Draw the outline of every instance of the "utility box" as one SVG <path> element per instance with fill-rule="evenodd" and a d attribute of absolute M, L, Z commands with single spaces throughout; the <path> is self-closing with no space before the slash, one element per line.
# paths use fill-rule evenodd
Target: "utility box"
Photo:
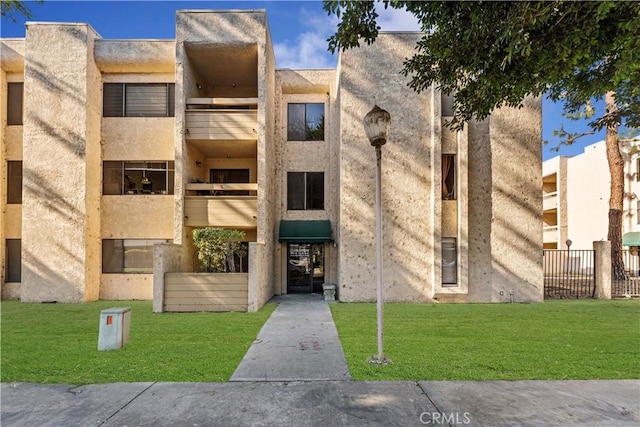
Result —
<path fill-rule="evenodd" d="M 109 350 L 113 350 L 118 349 L 125 345 L 129 340 L 130 329 L 131 309 L 127 307 L 125 308 L 114 308 L 106 309 L 101 311 L 98 345 L 98 351 Z"/>

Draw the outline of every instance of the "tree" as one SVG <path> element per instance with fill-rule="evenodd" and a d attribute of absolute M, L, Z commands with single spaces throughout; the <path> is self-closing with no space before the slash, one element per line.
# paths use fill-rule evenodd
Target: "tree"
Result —
<path fill-rule="evenodd" d="M 609 215 L 609 238 L 612 242 L 612 267 L 616 279 L 624 274 L 621 252 L 622 206 L 624 183 L 623 163 L 618 150 L 617 127 L 621 125 L 634 128 L 640 125 L 640 2 L 630 1 L 573 2 L 567 1 L 533 2 L 429 2 L 382 0 L 385 8 L 405 9 L 414 15 L 421 24 L 423 35 L 417 44 L 414 56 L 405 60 L 401 72 L 410 78 L 409 86 L 419 92 L 435 84 L 445 94 L 454 96 L 454 118 L 448 125 L 453 129 L 461 129 L 468 120 L 486 118 L 493 109 L 503 106 L 520 107 L 525 97 L 546 94 L 553 100 L 562 100 L 567 113 L 576 113 L 593 99 L 605 99 L 606 113 L 588 123 L 595 130 L 607 128 L 607 149 L 611 178 L 611 191 Z M 340 20 L 335 34 L 328 39 L 331 52 L 357 47 L 362 40 L 369 44 L 375 42 L 379 29 L 376 20 L 375 2 L 354 2 L 342 0 L 324 0 L 324 8 L 330 14 L 335 14 Z"/>
<path fill-rule="evenodd" d="M 241 242 L 245 235 L 242 231 L 208 227 L 208 228 L 197 229 L 193 230 L 193 240 L 194 244 L 198 250 L 198 258 L 201 262 L 202 270 L 206 272 L 236 272 L 236 268 L 234 258 L 236 256 L 242 257 L 246 255 L 246 250 Z"/>
<path fill-rule="evenodd" d="M 32 18 L 33 16 L 30 10 L 27 6 L 26 1 L 12 0 L 0 0 L 0 14 L 3 18 L 7 18 L 15 22 L 17 21 L 17 15 L 22 15 L 28 19 Z M 38 0 L 34 2 L 41 5 L 44 0 Z"/>

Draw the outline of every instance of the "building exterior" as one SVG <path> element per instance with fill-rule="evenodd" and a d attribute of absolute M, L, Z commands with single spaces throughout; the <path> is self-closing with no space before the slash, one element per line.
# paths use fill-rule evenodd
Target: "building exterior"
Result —
<path fill-rule="evenodd" d="M 601 141 L 585 147 L 583 153 L 570 157 L 558 156 L 543 162 L 543 206 L 544 236 L 543 245 L 545 249 L 566 249 L 566 241 L 571 240 L 571 249 L 591 249 L 594 241 L 607 241 L 608 229 L 608 218 L 610 191 L 610 178 L 605 141 Z M 640 157 L 640 152 L 635 145 L 628 143 L 619 145 L 624 160 L 625 180 L 625 189 L 623 213 L 623 243 L 629 246 L 630 238 L 640 231 Z"/>
<path fill-rule="evenodd" d="M 176 12 L 176 40 L 103 40 L 88 24 L 54 23 L 27 23 L 26 39 L 1 39 L 2 140 L 1 163 L 2 189 L 2 297 L 32 301 L 80 302 L 101 299 L 154 299 L 154 311 L 168 310 L 169 277 L 180 272 L 192 288 L 199 279 L 186 273 L 198 271 L 191 234 L 194 229 L 207 226 L 240 229 L 246 233 L 248 257 L 239 261 L 244 292 L 234 297 L 242 302 L 230 309 L 257 310 L 275 294 L 321 291 L 323 283 L 335 283 L 340 301 L 375 301 L 375 230 L 374 193 L 375 152 L 366 139 L 361 119 L 377 103 L 393 117 L 388 143 L 383 147 L 383 190 L 384 292 L 386 301 L 454 301 L 465 302 L 542 301 L 543 289 L 540 243 L 542 195 L 540 189 L 541 100 L 527 99 L 522 109 L 502 108 L 485 121 L 468 123 L 463 131 L 453 133 L 444 126 L 451 104 L 434 88 L 417 95 L 407 85 L 407 79 L 398 73 L 404 58 L 412 54 L 418 33 L 382 33 L 375 44 L 341 53 L 337 69 L 309 70 L 276 70 L 266 15 L 263 11 L 185 11 Z"/>

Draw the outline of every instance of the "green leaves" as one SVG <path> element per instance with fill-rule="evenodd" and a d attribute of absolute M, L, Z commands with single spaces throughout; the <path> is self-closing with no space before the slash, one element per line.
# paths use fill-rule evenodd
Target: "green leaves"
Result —
<path fill-rule="evenodd" d="M 27 6 L 28 2 L 24 1 L 12 0 L 2 0 L 0 3 L 0 14 L 3 18 L 7 18 L 14 22 L 18 21 L 17 20 L 16 15 L 22 15 L 28 19 L 32 18 L 33 16 L 30 10 Z M 41 0 L 37 0 L 31 3 L 41 4 L 45 1 Z"/>
<path fill-rule="evenodd" d="M 329 15 L 333 14 L 342 19 L 338 26 L 336 33 L 327 40 L 329 43 L 329 49 L 333 54 L 337 51 L 359 46 L 360 39 L 363 38 L 369 45 L 373 42 L 377 36 L 379 28 L 375 21 L 378 16 L 375 10 L 375 3 L 370 1 L 326 0 L 323 7 Z"/>
<path fill-rule="evenodd" d="M 402 73 L 410 78 L 409 86 L 419 92 L 435 84 L 445 93 L 455 92 L 453 128 L 461 128 L 467 120 L 486 118 L 493 109 L 504 105 L 519 106 L 526 95 L 536 96 L 549 91 L 552 99 L 557 100 L 563 95 L 572 108 L 609 91 L 615 91 L 619 110 L 603 120 L 593 121 L 595 127 L 615 123 L 635 127 L 640 125 L 640 2 L 580 2 L 564 1 L 542 2 L 439 2 L 387 1 L 383 5 L 398 9 L 405 9 L 417 17 L 424 29 L 429 29 L 418 42 L 416 54 L 404 62 Z M 325 1 L 325 10 L 341 18 L 337 32 L 329 40 L 329 49 L 334 52 L 358 46 L 361 39 L 371 44 L 377 36 L 375 2 L 336 1 Z"/>
<path fill-rule="evenodd" d="M 206 272 L 235 272 L 233 261 L 234 254 L 241 257 L 246 255 L 246 249 L 241 243 L 246 234 L 242 231 L 208 227 L 209 228 L 197 229 L 193 230 L 193 240 L 194 244 L 198 250 L 198 258 L 201 262 L 202 269 Z"/>

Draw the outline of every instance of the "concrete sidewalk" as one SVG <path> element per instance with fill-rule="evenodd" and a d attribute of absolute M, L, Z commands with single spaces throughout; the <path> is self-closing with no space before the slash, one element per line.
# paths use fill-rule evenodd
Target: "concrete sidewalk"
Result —
<path fill-rule="evenodd" d="M 464 426 L 640 426 L 640 380 L 613 380 L 609 381 L 580 381 L 390 382 L 323 381 L 305 382 L 161 383 L 127 383 L 88 385 L 79 387 L 61 385 L 1 384 L 1 409 L 0 422 L 3 427 L 24 426 L 296 426 Z"/>
<path fill-rule="evenodd" d="M 350 376 L 336 328 L 327 302 L 319 295 L 301 295 L 292 294 L 275 297 L 271 300 L 279 304 L 262 328 L 258 335 L 229 381 L 307 381 L 330 380 L 349 380 Z"/>

